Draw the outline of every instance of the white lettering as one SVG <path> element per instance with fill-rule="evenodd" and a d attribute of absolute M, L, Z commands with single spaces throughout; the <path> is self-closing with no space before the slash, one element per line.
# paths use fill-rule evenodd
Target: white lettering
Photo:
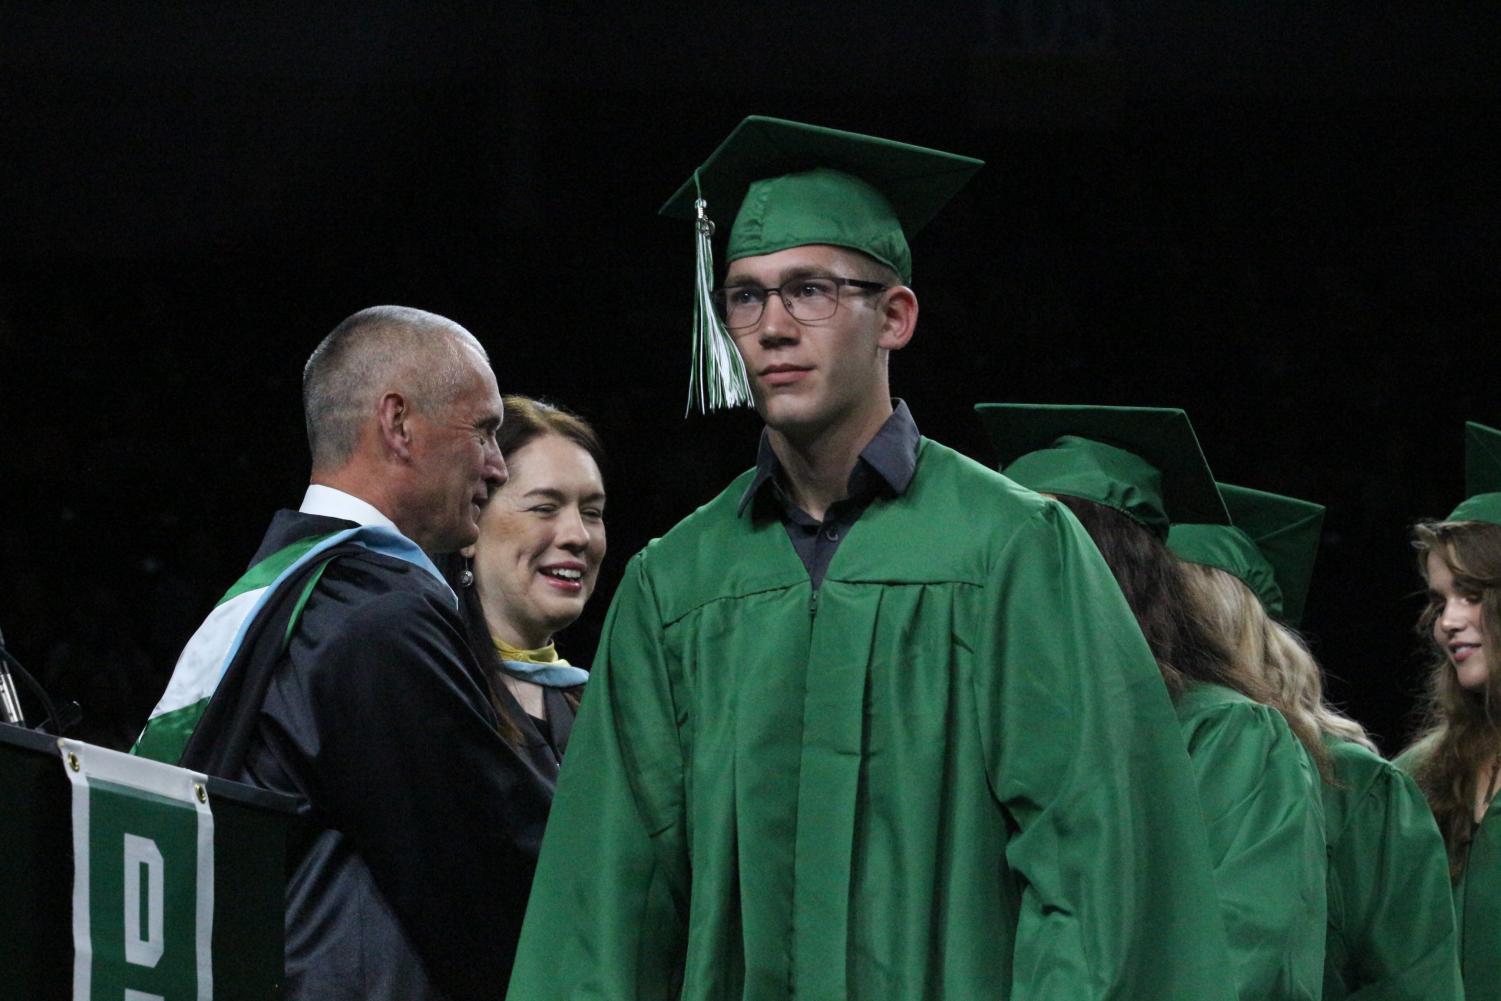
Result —
<path fill-rule="evenodd" d="M 126 833 L 124 837 L 124 940 L 126 960 L 131 964 L 154 968 L 163 955 L 164 868 L 162 855 L 153 840 Z M 141 871 L 144 867 L 146 875 L 146 935 L 142 936 L 141 907 Z M 127 991 L 126 1001 L 150 1001 L 155 995 L 141 994 L 133 999 L 134 992 Z"/>

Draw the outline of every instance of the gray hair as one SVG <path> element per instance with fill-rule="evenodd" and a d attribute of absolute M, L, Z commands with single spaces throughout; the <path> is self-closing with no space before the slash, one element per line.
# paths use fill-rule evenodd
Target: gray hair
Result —
<path fill-rule="evenodd" d="M 363 425 L 371 418 L 378 400 L 386 391 L 400 391 L 414 409 L 428 413 L 453 400 L 474 368 L 470 350 L 489 363 L 483 347 L 467 330 L 447 318 L 415 308 L 388 305 L 365 308 L 342 321 L 325 337 L 311 355 L 303 371 L 303 404 L 308 438 L 314 470 L 337 469 L 352 457 Z"/>

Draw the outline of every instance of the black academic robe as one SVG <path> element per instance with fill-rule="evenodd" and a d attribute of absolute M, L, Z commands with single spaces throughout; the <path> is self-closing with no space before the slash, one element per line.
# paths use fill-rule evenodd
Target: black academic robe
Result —
<path fill-rule="evenodd" d="M 560 689 L 546 686 L 543 691 L 546 720 L 538 720 L 527 714 L 506 684 L 501 669 L 497 666 L 491 669 L 492 687 L 495 697 L 503 703 L 511 720 L 515 721 L 521 737 L 521 750 L 540 774 L 555 781 L 572 732 L 576 712 L 564 693 L 582 696 L 583 688 Z"/>
<path fill-rule="evenodd" d="M 481 669 L 470 651 L 451 594 L 431 574 L 406 562 L 365 551 L 343 555 L 329 563 L 264 686 L 264 698 L 240 759 L 222 763 L 231 779 L 303 798 L 299 829 L 294 838 L 287 891 L 286 999 L 327 1001 L 461 1001 L 500 998 L 507 982 L 554 781 L 500 738 Z M 301 537 L 351 527 L 347 522 L 283 510 L 275 517 L 255 562 Z M 194 734 L 193 745 L 212 741 L 213 732 Z M 199 731 L 220 717 L 208 712 Z"/>

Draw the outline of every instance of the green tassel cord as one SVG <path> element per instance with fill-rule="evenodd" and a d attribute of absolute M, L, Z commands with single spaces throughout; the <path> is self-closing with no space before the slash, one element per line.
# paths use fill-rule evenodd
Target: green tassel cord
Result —
<path fill-rule="evenodd" d="M 732 338 L 714 310 L 711 295 L 714 270 L 712 244 L 714 224 L 706 215 L 706 202 L 701 196 L 695 200 L 696 213 L 695 260 L 696 269 L 693 332 L 693 352 L 688 403 L 685 413 L 690 412 L 696 402 L 701 413 L 749 404 L 752 398 L 746 369 Z"/>

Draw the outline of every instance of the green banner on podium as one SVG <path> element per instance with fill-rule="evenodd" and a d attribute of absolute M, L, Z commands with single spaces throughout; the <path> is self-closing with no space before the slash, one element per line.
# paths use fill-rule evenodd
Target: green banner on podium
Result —
<path fill-rule="evenodd" d="M 274 1001 L 281 997 L 284 961 L 283 924 L 288 843 L 298 800 L 126 754 L 0 724 L 0 951 L 0 998 L 51 1001 L 106 998 L 110 1001 Z"/>
<path fill-rule="evenodd" d="M 209 1001 L 213 995 L 211 958 L 214 896 L 213 820 L 203 775 L 75 741 L 59 740 L 61 763 L 72 786 L 73 910 L 74 970 L 72 1001 Z"/>

